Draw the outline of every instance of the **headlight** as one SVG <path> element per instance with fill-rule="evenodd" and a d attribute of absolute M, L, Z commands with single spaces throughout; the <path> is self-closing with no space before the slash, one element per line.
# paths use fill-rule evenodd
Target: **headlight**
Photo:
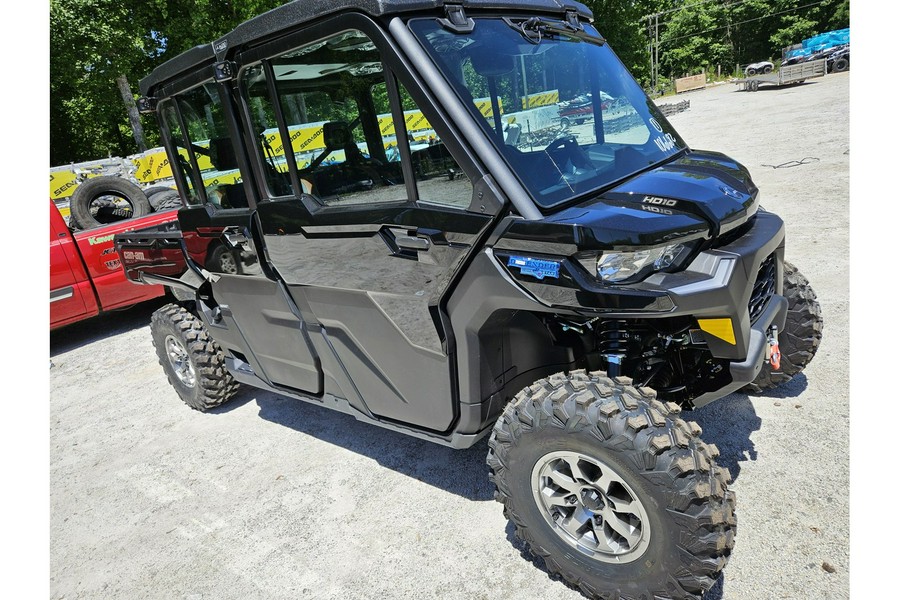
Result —
<path fill-rule="evenodd" d="M 643 278 L 654 272 L 665 270 L 675 265 L 690 252 L 687 245 L 679 243 L 659 247 L 639 250 L 632 252 L 605 252 L 597 259 L 597 275 L 604 282 L 613 283 L 632 282 Z"/>

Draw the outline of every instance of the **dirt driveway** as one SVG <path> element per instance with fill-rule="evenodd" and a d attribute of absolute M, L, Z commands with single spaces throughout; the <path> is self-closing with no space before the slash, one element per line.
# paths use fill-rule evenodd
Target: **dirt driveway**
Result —
<path fill-rule="evenodd" d="M 209 415 L 188 410 L 169 387 L 154 357 L 147 322 L 156 303 L 51 334 L 50 405 L 50 598 L 152 598 L 198 600 L 305 598 L 578 599 L 583 595 L 552 579 L 515 541 L 487 480 L 486 443 L 458 452 L 360 423 L 345 415 L 248 388 L 234 402 Z M 800 86 L 746 93 L 729 84 L 687 94 L 692 108 L 670 119 L 692 147 L 726 152 L 749 167 L 762 191 L 762 206 L 780 214 L 787 223 L 787 257 L 811 280 L 824 310 L 825 330 L 818 356 L 806 372 L 776 394 L 756 398 L 736 393 L 688 416 L 702 424 L 705 440 L 716 443 L 735 480 L 740 524 L 733 558 L 707 599 L 836 599 L 849 597 L 849 408 L 848 343 L 849 73 L 828 76 Z"/>

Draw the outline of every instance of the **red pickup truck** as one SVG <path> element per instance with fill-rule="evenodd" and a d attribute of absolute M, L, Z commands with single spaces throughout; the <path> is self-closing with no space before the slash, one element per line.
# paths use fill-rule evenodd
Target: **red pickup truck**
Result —
<path fill-rule="evenodd" d="M 160 285 L 136 286 L 129 282 L 126 278 L 113 243 L 114 234 L 161 224 L 177 220 L 178 211 L 173 209 L 152 213 L 143 217 L 123 220 L 84 231 L 71 231 L 55 204 L 50 200 L 50 326 L 51 330 L 85 319 L 96 316 L 103 312 L 127 307 L 165 294 L 165 288 Z"/>

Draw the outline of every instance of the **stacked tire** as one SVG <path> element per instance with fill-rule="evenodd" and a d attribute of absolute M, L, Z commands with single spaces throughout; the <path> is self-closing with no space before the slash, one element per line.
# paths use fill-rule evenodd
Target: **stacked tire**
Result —
<path fill-rule="evenodd" d="M 163 186 L 155 186 L 149 188 L 144 191 L 153 210 L 157 212 L 174 208 L 181 207 L 181 200 L 178 192 L 176 189 Z"/>
<path fill-rule="evenodd" d="M 77 187 L 70 201 L 70 225 L 75 229 L 90 229 L 123 220 L 142 217 L 152 212 L 172 209 L 181 206 L 181 201 L 177 190 L 168 187 L 158 186 L 143 190 L 133 182 L 117 176 L 101 176 L 87 179 Z"/>

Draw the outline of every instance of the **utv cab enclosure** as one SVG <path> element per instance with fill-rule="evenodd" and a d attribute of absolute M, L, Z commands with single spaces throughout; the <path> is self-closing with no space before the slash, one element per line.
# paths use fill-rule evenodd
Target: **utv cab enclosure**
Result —
<path fill-rule="evenodd" d="M 784 223 L 759 207 L 759 193 L 746 168 L 723 154 L 690 149 L 628 73 L 581 4 L 556 0 L 433 2 L 386 0 L 297 0 L 250 20 L 211 44 L 194 48 L 162 65 L 141 82 L 143 111 L 156 114 L 183 201 L 176 229 L 144 230 L 116 236 L 124 268 L 132 282 L 176 287 L 181 302 L 157 310 L 150 326 L 160 362 L 178 395 L 192 408 L 206 410 L 226 402 L 242 383 L 341 410 L 360 420 L 461 449 L 490 434 L 487 461 L 498 499 L 519 535 L 550 569 L 591 597 L 698 598 L 716 581 L 733 548 L 736 524 L 728 471 L 716 465 L 717 452 L 680 413 L 739 390 L 770 388 L 800 371 L 813 356 L 822 330 L 818 306 L 806 280 L 784 261 Z M 198 260 L 212 243 L 228 251 L 231 268 L 215 270 Z M 576 102 L 587 107 L 583 120 L 561 122 L 560 110 Z"/>

